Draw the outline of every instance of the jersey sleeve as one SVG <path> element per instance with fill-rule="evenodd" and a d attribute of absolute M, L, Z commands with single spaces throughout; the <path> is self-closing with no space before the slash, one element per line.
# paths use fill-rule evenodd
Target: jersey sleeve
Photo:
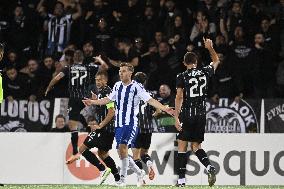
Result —
<path fill-rule="evenodd" d="M 183 74 L 179 74 L 178 76 L 177 74 L 176 83 L 176 88 L 184 88 L 184 79 L 182 75 Z"/>
<path fill-rule="evenodd" d="M 116 83 L 113 88 L 110 94 L 106 96 L 112 101 L 115 101 L 116 100 L 117 92 L 118 88 L 117 90 L 118 86 L 118 83 Z"/>
<path fill-rule="evenodd" d="M 209 66 L 205 66 L 204 65 L 203 70 L 207 76 L 211 77 L 214 73 L 214 67 L 211 65 L 207 65 Z"/>
<path fill-rule="evenodd" d="M 146 103 L 148 101 L 152 98 L 150 94 L 150 93 L 147 92 L 144 87 L 138 84 L 137 85 L 137 94 L 140 99 Z"/>

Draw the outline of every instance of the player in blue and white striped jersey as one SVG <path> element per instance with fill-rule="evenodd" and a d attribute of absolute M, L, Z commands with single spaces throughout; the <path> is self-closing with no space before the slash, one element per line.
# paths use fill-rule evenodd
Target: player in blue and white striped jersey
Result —
<path fill-rule="evenodd" d="M 120 66 L 119 75 L 121 81 L 117 82 L 113 88 L 112 93 L 107 97 L 97 100 L 93 100 L 89 99 L 83 100 L 83 103 L 88 106 L 92 104 L 101 105 L 106 104 L 111 101 L 116 101 L 116 108 L 115 113 L 116 117 L 115 122 L 116 129 L 115 130 L 115 136 L 118 148 L 118 152 L 122 162 L 121 173 L 121 179 L 120 186 L 125 186 L 125 179 L 127 175 L 127 169 L 129 165 L 134 169 L 138 176 L 138 185 L 143 185 L 143 180 L 144 174 L 134 162 L 135 161 L 129 161 L 128 152 L 128 145 L 133 143 L 137 135 L 138 128 L 137 125 L 138 120 L 137 115 L 139 112 L 139 104 L 140 100 L 141 100 L 172 115 L 174 114 L 174 110 L 170 108 L 164 106 L 156 100 L 151 97 L 149 93 L 145 90 L 143 86 L 135 81 L 131 80 L 131 77 L 134 71 L 133 65 L 126 63 L 122 63 Z"/>

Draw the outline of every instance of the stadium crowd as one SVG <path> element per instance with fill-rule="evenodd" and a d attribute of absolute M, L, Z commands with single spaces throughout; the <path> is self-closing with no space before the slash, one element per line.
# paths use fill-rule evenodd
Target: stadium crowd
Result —
<path fill-rule="evenodd" d="M 79 61 L 80 57 L 76 57 L 75 50 L 82 50 L 84 57 L 83 63 L 87 64 L 94 61 L 93 57 L 100 55 L 109 66 L 110 87 L 117 81 L 118 68 L 119 62 L 129 62 L 135 66 L 135 70 L 144 72 L 149 76 L 147 88 L 152 91 L 160 91 L 160 99 L 171 98 L 164 92 L 174 94 L 176 75 L 185 69 L 182 63 L 183 55 L 188 51 L 197 52 L 200 64 L 209 64 L 210 58 L 209 54 L 203 47 L 203 36 L 213 39 L 216 50 L 220 58 L 221 63 L 211 81 L 210 98 L 216 101 L 221 97 L 236 98 L 271 98 L 284 96 L 284 63 L 283 59 L 284 51 L 284 0 L 161 0 L 25 0 L 0 1 L 0 42 L 5 43 L 5 56 L 0 65 L 4 79 L 3 84 L 5 98 L 9 100 L 18 99 L 26 99 L 33 100 L 45 98 L 44 93 L 51 79 L 59 73 L 64 66 Z M 68 97 L 68 79 L 62 79 L 49 94 L 46 98 Z"/>

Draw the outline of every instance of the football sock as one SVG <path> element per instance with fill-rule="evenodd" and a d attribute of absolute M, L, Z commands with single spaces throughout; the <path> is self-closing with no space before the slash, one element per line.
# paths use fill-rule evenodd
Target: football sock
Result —
<path fill-rule="evenodd" d="M 153 163 L 152 162 L 151 158 L 148 154 L 144 154 L 141 158 L 143 162 L 147 165 L 148 168 L 152 166 Z"/>
<path fill-rule="evenodd" d="M 129 166 L 135 173 L 139 175 L 141 172 L 140 168 L 137 166 L 132 158 L 133 157 L 128 157 L 129 161 Z"/>
<path fill-rule="evenodd" d="M 103 160 L 107 167 L 109 167 L 111 169 L 111 173 L 112 173 L 115 179 L 115 181 L 119 181 L 120 180 L 120 176 L 118 172 L 118 170 L 116 166 L 115 161 L 109 156 L 107 157 Z"/>
<path fill-rule="evenodd" d="M 210 166 L 208 165 L 212 165 L 211 164 L 207 156 L 206 152 L 202 149 L 198 149 L 195 153 L 199 160 L 205 167 L 206 168 Z"/>
<path fill-rule="evenodd" d="M 103 171 L 105 170 L 105 166 L 100 162 L 96 155 L 89 150 L 88 149 L 86 150 L 81 154 L 85 157 L 85 159 L 88 161 L 93 165 L 97 167 L 100 170 L 98 171 Z"/>
<path fill-rule="evenodd" d="M 177 170 L 179 177 L 179 179 L 181 179 L 185 178 L 186 167 L 187 161 L 187 157 L 186 152 L 178 152 L 178 158 L 177 156 L 178 162 L 178 167 L 177 165 L 178 170 Z"/>
<path fill-rule="evenodd" d="M 77 130 L 73 130 L 72 132 L 71 130 L 71 142 L 73 149 L 73 155 L 77 154 L 78 152 L 78 131 Z"/>
<path fill-rule="evenodd" d="M 136 159 L 138 160 L 134 160 L 135 164 L 141 169 L 143 169 L 142 163 L 141 159 Z"/>
<path fill-rule="evenodd" d="M 122 161 L 120 176 L 121 174 L 121 179 L 124 180 L 125 179 L 127 175 L 127 171 L 129 164 L 129 158 L 127 157 L 121 160 L 121 163 Z"/>

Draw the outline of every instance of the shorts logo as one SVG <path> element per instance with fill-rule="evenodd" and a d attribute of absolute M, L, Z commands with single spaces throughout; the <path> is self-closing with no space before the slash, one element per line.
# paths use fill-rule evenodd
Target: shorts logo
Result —
<path fill-rule="evenodd" d="M 274 118 L 279 116 L 282 121 L 284 121 L 284 104 L 280 105 L 274 107 L 269 110 L 266 114 L 268 121 L 272 120 Z"/>
<path fill-rule="evenodd" d="M 254 112 L 252 108 L 246 101 L 242 100 L 238 103 L 234 102 L 233 100 L 227 99 L 220 99 L 217 105 L 206 101 L 206 110 L 207 114 L 206 116 L 207 120 L 206 125 L 206 132 L 217 133 L 244 133 L 248 132 L 248 130 L 257 132 L 259 127 L 258 126 L 258 122 Z"/>
<path fill-rule="evenodd" d="M 99 177 L 100 175 L 100 173 L 98 169 L 87 161 L 82 155 L 81 158 L 75 162 L 74 162 L 71 164 L 67 165 L 68 169 L 73 176 L 81 180 L 93 180 Z M 72 154 L 72 146 L 70 142 L 69 144 L 66 151 L 66 161 Z M 85 134 L 81 135 L 79 135 L 78 144 L 79 147 L 83 142 L 87 135 Z"/>

